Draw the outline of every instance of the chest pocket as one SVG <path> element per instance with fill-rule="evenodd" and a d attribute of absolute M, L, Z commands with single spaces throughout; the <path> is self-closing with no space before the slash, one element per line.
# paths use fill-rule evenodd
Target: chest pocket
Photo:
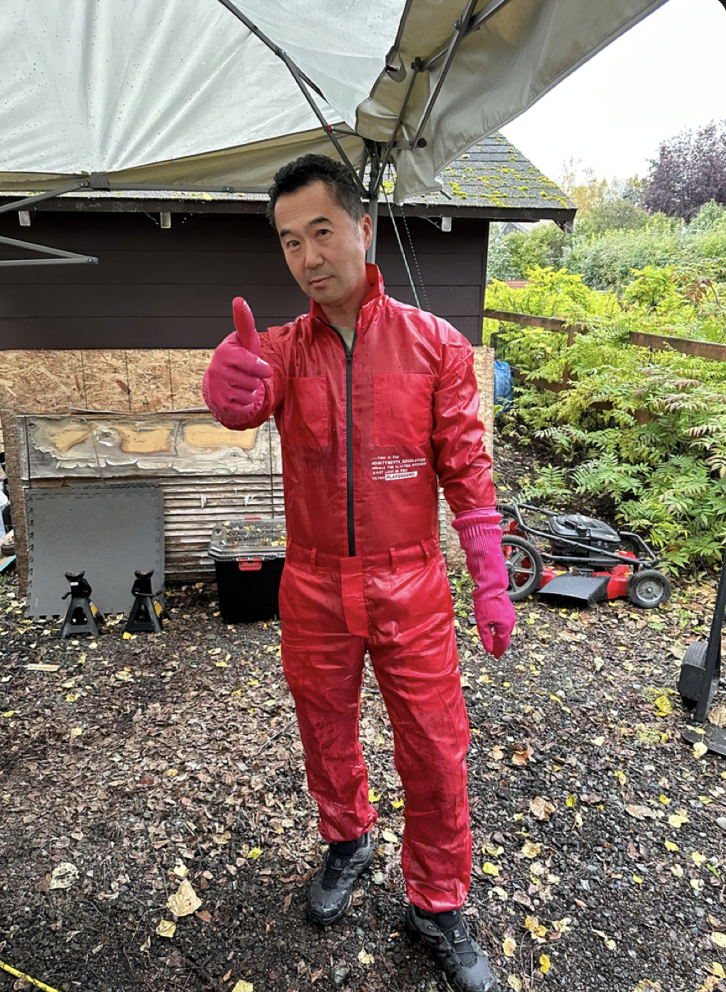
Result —
<path fill-rule="evenodd" d="M 395 373 L 374 375 L 374 445 L 384 447 L 407 446 L 418 446 L 428 442 L 433 424 L 433 402 L 434 376 L 426 374 Z"/>
<path fill-rule="evenodd" d="M 284 407 L 284 429 L 281 436 L 285 443 L 303 448 L 320 449 L 330 445 L 330 422 L 327 381 L 324 376 L 291 378 L 287 380 Z"/>

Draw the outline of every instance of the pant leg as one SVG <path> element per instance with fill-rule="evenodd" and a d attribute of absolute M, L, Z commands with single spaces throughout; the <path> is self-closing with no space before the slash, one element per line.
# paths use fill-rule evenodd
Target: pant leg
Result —
<path fill-rule="evenodd" d="M 371 571 L 366 577 L 366 594 L 372 619 L 369 649 L 375 673 L 392 723 L 396 765 L 406 792 L 402 866 L 410 900 L 419 907 L 435 913 L 461 907 L 471 884 L 471 836 L 469 820 L 466 755 L 470 739 L 467 714 L 461 688 L 453 620 L 453 608 L 443 558 L 439 555 L 424 562 Z"/>
<path fill-rule="evenodd" d="M 343 613 L 340 571 L 318 569 L 286 561 L 280 588 L 280 614 L 282 622 L 282 659 L 284 672 L 295 702 L 299 730 L 305 753 L 308 786 L 319 807 L 321 835 L 328 842 L 351 840 L 370 830 L 378 815 L 369 802 L 367 771 L 359 739 L 360 694 L 365 650 L 364 638 L 349 634 Z"/>

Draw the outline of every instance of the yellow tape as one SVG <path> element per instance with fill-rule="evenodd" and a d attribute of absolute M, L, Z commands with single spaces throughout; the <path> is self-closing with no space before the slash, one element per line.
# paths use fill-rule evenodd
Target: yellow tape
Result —
<path fill-rule="evenodd" d="M 0 961 L 0 968 L 17 977 L 22 978 L 47 992 L 57 992 L 59 991 L 42 982 Z"/>

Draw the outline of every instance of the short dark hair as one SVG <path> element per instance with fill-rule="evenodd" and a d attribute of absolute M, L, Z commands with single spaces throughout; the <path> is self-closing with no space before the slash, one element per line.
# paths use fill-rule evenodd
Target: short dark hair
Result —
<path fill-rule="evenodd" d="M 271 224 L 275 229 L 274 212 L 277 200 L 280 196 L 292 193 L 319 180 L 324 183 L 338 205 L 347 212 L 355 223 L 364 216 L 365 212 L 358 187 L 352 173 L 342 162 L 336 161 L 324 155 L 308 154 L 298 158 L 284 166 L 275 174 L 273 184 L 269 190 L 269 200 L 266 213 Z"/>

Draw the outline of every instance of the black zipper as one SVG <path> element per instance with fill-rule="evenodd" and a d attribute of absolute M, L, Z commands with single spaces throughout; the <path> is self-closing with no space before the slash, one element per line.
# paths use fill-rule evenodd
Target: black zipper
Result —
<path fill-rule="evenodd" d="M 346 493 L 348 557 L 355 557 L 356 551 L 354 515 L 353 453 L 353 425 L 352 366 L 353 352 L 357 337 L 357 327 L 355 328 L 351 345 L 349 350 L 343 337 L 335 327 L 324 319 L 325 324 L 333 330 L 343 346 L 346 358 Z"/>
<path fill-rule="evenodd" d="M 353 401 L 352 390 L 353 386 L 352 371 L 353 350 L 356 342 L 357 331 L 355 329 L 350 350 L 345 346 L 345 342 L 341 339 L 346 352 L 346 442 L 347 496 L 347 528 L 349 557 L 354 557 L 356 553 L 354 515 L 353 455 Z"/>

